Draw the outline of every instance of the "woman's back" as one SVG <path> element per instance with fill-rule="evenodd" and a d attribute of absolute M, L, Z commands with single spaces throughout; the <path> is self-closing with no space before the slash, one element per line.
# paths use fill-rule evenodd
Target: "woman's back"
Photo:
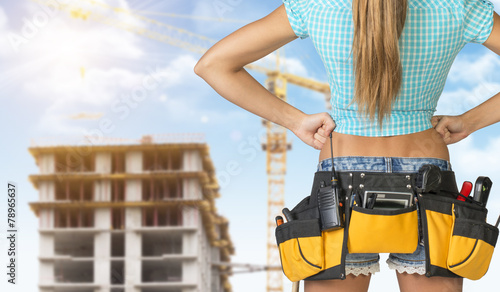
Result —
<path fill-rule="evenodd" d="M 440 96 L 444 87 L 447 75 L 458 52 L 469 42 L 482 43 L 488 38 L 492 28 L 493 5 L 489 2 L 481 0 L 409 0 L 404 28 L 399 41 L 399 52 L 402 68 L 402 87 L 392 107 L 389 120 L 385 120 L 381 128 L 378 126 L 376 117 L 372 123 L 369 118 L 359 112 L 356 103 L 352 103 L 354 88 L 353 62 L 352 58 L 353 28 L 352 1 L 332 0 L 285 0 L 284 2 L 290 23 L 296 35 L 302 38 L 310 37 L 323 61 L 327 71 L 331 92 L 332 117 L 336 123 L 336 133 L 375 137 L 411 134 L 432 128 L 430 120 L 434 113 Z"/>

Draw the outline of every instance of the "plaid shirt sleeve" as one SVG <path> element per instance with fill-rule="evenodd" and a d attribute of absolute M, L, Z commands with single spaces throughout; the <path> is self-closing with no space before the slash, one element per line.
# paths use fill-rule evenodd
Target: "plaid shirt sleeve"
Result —
<path fill-rule="evenodd" d="M 481 44 L 485 42 L 489 36 L 492 30 L 493 24 L 493 5 L 490 1 L 486 0 L 465 0 L 464 5 L 463 26 L 464 24 L 464 41 L 469 42 L 477 43 Z"/>
<path fill-rule="evenodd" d="M 291 26 L 296 35 L 302 39 L 308 38 L 309 34 L 306 23 L 308 7 L 308 0 L 282 0 L 284 5 L 286 9 L 287 16 Z"/>

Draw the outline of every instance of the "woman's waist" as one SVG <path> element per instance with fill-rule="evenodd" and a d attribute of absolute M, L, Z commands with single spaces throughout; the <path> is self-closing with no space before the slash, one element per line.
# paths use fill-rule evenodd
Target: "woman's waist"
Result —
<path fill-rule="evenodd" d="M 382 173 L 416 173 L 423 165 L 430 164 L 438 166 L 443 171 L 452 170 L 450 162 L 446 160 L 432 157 L 387 157 L 353 156 L 343 156 L 339 157 L 334 157 L 333 162 L 337 171 L 346 172 L 365 172 L 369 173 L 373 172 Z M 327 158 L 320 161 L 317 167 L 317 171 L 332 171 L 332 158 Z"/>
<path fill-rule="evenodd" d="M 333 146 L 333 156 L 336 157 L 360 156 L 365 157 L 388 157 L 405 158 L 409 157 L 416 158 L 435 158 L 449 161 L 449 155 L 448 148 L 440 135 L 432 128 L 424 131 L 411 134 L 385 137 L 368 137 L 351 135 L 334 132 L 332 136 Z M 320 161 L 331 157 L 330 139 L 328 137 L 320 153 L 319 159 Z"/>

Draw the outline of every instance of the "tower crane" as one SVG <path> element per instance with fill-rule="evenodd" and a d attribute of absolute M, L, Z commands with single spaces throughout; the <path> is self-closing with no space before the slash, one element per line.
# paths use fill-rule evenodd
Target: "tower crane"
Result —
<path fill-rule="evenodd" d="M 96 21 L 108 25 L 199 54 L 205 53 L 216 41 L 205 36 L 144 16 L 147 12 L 138 13 L 130 10 L 114 7 L 102 2 L 91 0 L 82 0 L 66 3 L 59 3 L 58 9 L 67 12 L 74 18 Z M 280 264 L 279 253 L 274 237 L 275 222 L 274 217 L 279 214 L 284 206 L 284 192 L 286 168 L 286 152 L 291 149 L 291 144 L 287 139 L 287 133 L 285 128 L 263 119 L 263 124 L 266 128 L 266 141 L 261 145 L 266 154 L 268 182 L 267 243 L 267 273 L 266 288 L 268 292 L 283 292 L 283 277 L 281 269 L 277 268 Z M 271 69 L 254 64 L 250 64 L 244 67 L 267 75 L 265 83 L 266 88 L 277 97 L 285 101 L 287 100 L 287 83 L 292 84 L 325 94 L 326 109 L 330 109 L 330 89 L 328 84 L 281 71 L 279 64 L 280 58 L 278 53 L 276 69 Z M 130 22 L 118 17 L 114 18 L 109 14 L 118 16 L 125 15 L 134 18 L 138 22 Z M 42 0 L 31 0 L 43 5 L 54 6 L 54 1 Z M 169 14 L 170 17 L 176 14 Z"/>

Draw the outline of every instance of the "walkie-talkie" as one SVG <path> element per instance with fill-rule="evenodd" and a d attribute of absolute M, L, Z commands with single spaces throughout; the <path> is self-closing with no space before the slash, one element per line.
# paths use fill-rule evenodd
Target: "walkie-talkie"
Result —
<path fill-rule="evenodd" d="M 341 189 L 338 183 L 335 170 L 334 164 L 333 157 L 332 134 L 330 133 L 332 172 L 331 184 L 327 185 L 324 180 L 320 182 L 320 187 L 317 194 L 318 198 L 318 205 L 322 227 L 322 231 L 338 229 L 344 226 L 343 210 L 341 201 Z"/>

